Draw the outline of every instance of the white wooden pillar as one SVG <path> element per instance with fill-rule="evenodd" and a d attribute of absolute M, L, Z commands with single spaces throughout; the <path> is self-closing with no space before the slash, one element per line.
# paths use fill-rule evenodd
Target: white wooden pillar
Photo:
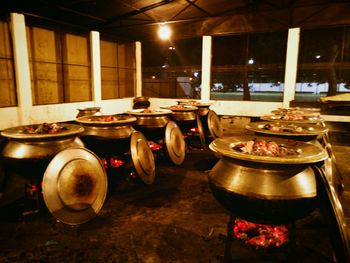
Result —
<path fill-rule="evenodd" d="M 11 32 L 13 44 L 14 61 L 16 81 L 16 86 L 18 105 L 18 124 L 21 125 L 30 124 L 30 113 L 33 102 L 31 88 L 30 70 L 29 63 L 27 43 L 25 21 L 24 15 L 16 13 L 11 13 Z"/>
<path fill-rule="evenodd" d="M 142 57 L 141 42 L 137 41 L 136 43 L 135 41 L 135 47 L 136 73 L 136 89 L 135 96 L 137 97 L 142 96 Z"/>
<path fill-rule="evenodd" d="M 290 101 L 295 99 L 296 82 L 298 63 L 299 46 L 300 32 L 300 28 L 291 28 L 288 32 L 287 51 L 286 58 L 285 73 L 284 86 L 283 103 L 283 107 L 289 107 Z"/>
<path fill-rule="evenodd" d="M 100 36 L 99 32 L 95 31 L 90 31 L 90 39 L 91 65 L 92 87 L 94 105 L 99 106 L 101 102 L 102 98 L 101 83 L 101 73 L 100 52 Z"/>
<path fill-rule="evenodd" d="M 211 71 L 211 57 L 212 41 L 212 37 L 210 36 L 203 36 L 202 39 L 202 66 L 201 87 L 201 101 L 206 102 L 210 100 L 210 91 Z"/>

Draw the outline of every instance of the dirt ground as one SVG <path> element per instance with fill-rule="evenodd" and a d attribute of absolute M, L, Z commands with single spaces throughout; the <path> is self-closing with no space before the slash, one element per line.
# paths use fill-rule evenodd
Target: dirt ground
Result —
<path fill-rule="evenodd" d="M 156 179 L 153 185 L 146 185 L 132 181 L 124 177 L 115 186 L 113 193 L 109 193 L 99 214 L 88 222 L 77 226 L 70 226 L 56 220 L 45 208 L 38 214 L 22 216 L 21 212 L 30 206 L 21 199 L 0 209 L 0 262 L 122 262 L 149 262 L 153 263 L 174 262 L 190 263 L 195 262 L 223 262 L 225 249 L 228 213 L 216 202 L 207 183 L 208 171 L 218 160 L 209 150 L 196 150 L 187 154 L 185 161 L 181 166 L 157 163 L 156 168 Z M 329 240 L 322 221 L 312 216 L 299 224 L 298 237 L 298 256 L 302 262 L 330 262 L 328 253 L 329 247 Z M 231 249 L 237 262 L 287 262 L 288 257 L 283 250 L 273 253 L 257 252 L 240 244 L 236 239 Z"/>
<path fill-rule="evenodd" d="M 109 193 L 103 207 L 98 216 L 88 222 L 78 226 L 69 226 L 57 221 L 45 208 L 38 214 L 23 216 L 20 213 L 34 205 L 21 199 L 11 205 L 2 208 L 2 222 L 0 222 L 0 262 L 172 262 L 214 262 L 220 260 L 224 249 L 225 224 L 220 224 L 227 221 L 227 213 L 214 201 L 207 183 L 207 172 L 198 170 L 189 170 L 190 166 L 196 165 L 189 159 L 187 165 L 180 167 L 157 165 L 156 179 L 154 185 L 145 185 L 125 178 L 120 180 L 116 185 L 113 193 Z M 213 161 L 201 159 L 202 165 Z"/>

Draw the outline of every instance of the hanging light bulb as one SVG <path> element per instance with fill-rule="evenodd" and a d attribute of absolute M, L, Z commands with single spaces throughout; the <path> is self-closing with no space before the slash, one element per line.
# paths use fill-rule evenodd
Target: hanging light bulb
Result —
<path fill-rule="evenodd" d="M 164 23 L 160 25 L 158 32 L 159 37 L 163 40 L 165 40 L 169 39 L 171 35 L 171 31 L 169 27 Z"/>

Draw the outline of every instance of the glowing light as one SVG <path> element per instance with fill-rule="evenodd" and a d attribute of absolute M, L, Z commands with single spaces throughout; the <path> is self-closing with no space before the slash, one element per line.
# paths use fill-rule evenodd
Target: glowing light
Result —
<path fill-rule="evenodd" d="M 158 31 L 158 36 L 163 40 L 167 40 L 169 39 L 171 35 L 171 31 L 169 27 L 165 24 L 161 24 Z"/>
<path fill-rule="evenodd" d="M 316 59 L 320 59 L 322 57 L 320 55 L 316 55 L 315 57 Z"/>
<path fill-rule="evenodd" d="M 189 129 L 191 130 L 190 131 L 193 133 L 199 133 L 199 131 L 198 127 L 193 127 Z"/>
<path fill-rule="evenodd" d="M 194 72 L 194 77 L 198 77 L 199 73 L 198 72 Z"/>
<path fill-rule="evenodd" d="M 152 78 L 153 79 L 155 79 L 157 77 L 153 75 Z"/>
<path fill-rule="evenodd" d="M 151 150 L 156 151 L 160 150 L 161 148 L 162 150 L 162 145 L 156 143 L 151 141 L 149 141 L 148 144 L 151 149 Z"/>
<path fill-rule="evenodd" d="M 236 219 L 234 222 L 234 227 L 233 229 L 235 237 L 241 240 L 246 244 L 254 246 L 255 248 L 262 247 L 274 247 L 272 246 L 278 247 L 289 241 L 288 240 L 288 228 L 284 225 L 275 226 L 269 225 L 259 224 L 251 222 L 241 219 Z"/>
<path fill-rule="evenodd" d="M 110 164 L 112 168 L 118 168 L 124 165 L 125 163 L 125 161 L 117 158 L 118 157 L 111 157 L 110 160 Z"/>
<path fill-rule="evenodd" d="M 254 62 L 253 58 L 251 58 L 248 60 L 248 64 L 254 64 Z"/>

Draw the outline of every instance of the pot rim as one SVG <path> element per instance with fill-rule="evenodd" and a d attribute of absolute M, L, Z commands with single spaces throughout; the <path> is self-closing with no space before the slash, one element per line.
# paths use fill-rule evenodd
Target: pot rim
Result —
<path fill-rule="evenodd" d="M 1 135 L 8 138 L 13 139 L 24 141 L 28 140 L 43 140 L 56 139 L 66 137 L 72 137 L 72 136 L 83 132 L 84 128 L 80 125 L 76 124 L 60 123 L 59 125 L 65 129 L 61 131 L 56 133 L 48 134 L 43 134 L 27 133 L 25 132 L 25 128 L 32 127 L 33 125 L 37 125 L 38 124 L 26 125 L 18 126 L 9 128 L 2 131 L 1 130 Z"/>
<path fill-rule="evenodd" d="M 75 120 L 79 123 L 86 125 L 106 126 L 126 125 L 129 124 L 133 123 L 136 121 L 136 117 L 130 115 L 116 114 L 111 114 L 113 115 L 109 115 L 89 116 L 85 116 L 79 117 Z M 120 116 L 124 116 L 126 117 L 122 119 L 118 119 L 110 121 L 103 121 L 99 120 L 104 117 L 108 117 L 111 116 L 116 116 L 116 117 Z"/>
<path fill-rule="evenodd" d="M 307 129 L 300 132 L 296 131 L 274 131 L 263 129 L 264 125 L 269 124 L 275 124 L 279 123 L 281 125 L 286 124 L 278 121 L 273 122 L 269 122 L 265 121 L 267 122 L 252 122 L 245 126 L 246 129 L 254 132 L 272 135 L 289 136 L 307 136 L 314 137 L 327 132 L 328 128 L 319 125 L 308 123 L 298 123 L 297 127 L 298 126 Z M 292 123 L 286 123 L 287 125 Z"/>
<path fill-rule="evenodd" d="M 317 145 L 312 143 L 288 139 L 280 138 L 276 138 L 256 136 L 237 136 L 231 137 L 219 138 L 215 139 L 209 146 L 210 149 L 217 154 L 232 158 L 246 161 L 266 163 L 277 164 L 299 164 L 316 163 L 325 160 L 328 156 L 327 152 L 324 149 Z M 274 141 L 277 143 L 286 145 L 287 148 L 294 149 L 301 149 L 301 154 L 297 155 L 289 155 L 281 157 L 275 156 L 262 156 L 244 153 L 236 151 L 232 148 L 236 145 L 243 142 L 249 141 L 254 139 L 261 140 L 270 141 Z"/>
<path fill-rule="evenodd" d="M 168 115 L 172 113 L 172 111 L 168 109 L 151 109 L 151 112 L 144 112 L 145 109 L 135 109 L 131 110 L 125 112 L 128 114 L 138 116 L 149 116 L 149 117 L 153 116 L 157 116 Z"/>

